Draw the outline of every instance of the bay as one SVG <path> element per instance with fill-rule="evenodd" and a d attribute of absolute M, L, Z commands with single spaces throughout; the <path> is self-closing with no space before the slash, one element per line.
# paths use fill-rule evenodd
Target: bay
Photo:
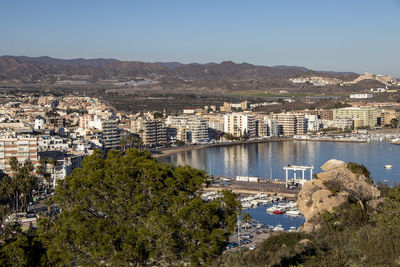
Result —
<path fill-rule="evenodd" d="M 158 159 L 160 162 L 171 163 L 179 165 L 189 165 L 196 168 L 205 170 L 209 174 L 230 177 L 234 177 L 238 175 L 245 176 L 256 176 L 262 178 L 285 179 L 285 174 L 283 167 L 289 165 L 301 165 L 314 166 L 314 173 L 322 172 L 320 168 L 324 163 L 330 159 L 335 159 L 342 160 L 346 162 L 350 161 L 365 165 L 371 173 L 372 178 L 377 182 L 385 182 L 386 179 L 389 185 L 400 183 L 400 146 L 384 142 L 354 143 L 305 141 L 293 140 L 295 141 L 285 141 L 245 144 L 225 146 L 207 147 L 202 149 L 187 151 L 179 154 L 167 156 Z M 393 165 L 393 169 L 384 169 L 385 164 Z"/>

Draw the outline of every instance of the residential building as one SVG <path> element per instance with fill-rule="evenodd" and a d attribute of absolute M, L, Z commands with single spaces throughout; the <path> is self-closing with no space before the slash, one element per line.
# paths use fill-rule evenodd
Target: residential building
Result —
<path fill-rule="evenodd" d="M 10 159 L 13 157 L 17 158 L 18 162 L 23 163 L 28 159 L 32 162 L 34 166 L 38 166 L 38 143 L 36 137 L 18 137 L 14 138 L 0 138 L 0 169 L 9 174 L 11 173 L 11 167 L 9 164 Z"/>
<path fill-rule="evenodd" d="M 256 124 L 255 115 L 246 114 L 242 113 L 230 113 L 232 114 L 228 114 L 224 115 L 224 132 L 232 135 L 237 137 L 242 136 L 255 137 L 257 133 L 256 132 Z"/>
<path fill-rule="evenodd" d="M 304 114 L 296 113 L 280 113 L 282 114 L 277 114 L 278 125 L 282 130 L 282 134 L 285 136 L 303 135 L 306 131 L 305 119 L 305 115 Z"/>
<path fill-rule="evenodd" d="M 273 118 L 268 118 L 268 117 L 264 119 L 265 123 L 267 127 L 267 136 L 275 137 L 279 135 L 279 131 L 278 122 L 277 120 Z"/>
<path fill-rule="evenodd" d="M 320 120 L 318 119 L 318 115 L 307 115 L 306 113 L 305 118 L 307 127 L 307 131 L 311 132 L 315 132 L 319 130 L 320 128 Z"/>
<path fill-rule="evenodd" d="M 354 122 L 354 126 L 355 128 L 360 127 L 368 127 L 372 128 L 376 126 L 377 124 L 377 113 L 376 109 L 372 108 L 350 107 L 345 108 L 335 109 L 333 111 L 334 119 L 339 118 L 349 118 L 353 120 Z"/>
<path fill-rule="evenodd" d="M 167 143 L 167 135 L 166 128 L 163 122 L 156 120 L 139 120 L 139 128 L 138 132 L 142 139 L 143 144 L 147 146 L 165 144 Z"/>
<path fill-rule="evenodd" d="M 102 125 L 102 136 L 101 138 L 103 142 L 104 147 L 106 150 L 113 149 L 120 149 L 120 133 L 115 120 L 103 120 L 101 121 Z"/>

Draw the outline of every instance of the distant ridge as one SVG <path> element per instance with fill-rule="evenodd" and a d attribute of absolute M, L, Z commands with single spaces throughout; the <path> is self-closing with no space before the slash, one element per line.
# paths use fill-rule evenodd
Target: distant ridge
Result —
<path fill-rule="evenodd" d="M 91 66 L 100 66 L 108 64 L 112 62 L 115 62 L 119 60 L 113 59 L 106 59 L 102 58 L 88 59 L 81 58 L 71 59 L 59 59 L 46 56 L 37 57 L 15 56 L 4 56 L 0 58 L 12 58 L 17 60 L 17 61 L 29 63 L 34 63 L 50 65 L 71 66 L 78 66 L 82 65 Z"/>
<path fill-rule="evenodd" d="M 215 87 L 218 87 L 218 83 L 222 82 L 226 88 L 231 87 L 226 84 L 231 84 L 241 81 L 264 81 L 265 85 L 270 85 L 275 87 L 288 86 L 288 78 L 312 74 L 338 77 L 355 76 L 359 74 L 352 73 L 326 72 L 312 71 L 304 67 L 294 66 L 286 66 L 280 65 L 271 67 L 255 65 L 247 63 L 237 63 L 230 61 L 226 61 L 219 63 L 212 63 L 201 64 L 197 63 L 185 64 L 178 62 L 158 62 L 154 63 L 135 61 L 122 61 L 111 58 L 107 59 L 103 58 L 89 59 L 80 58 L 72 59 L 59 59 L 46 56 L 37 57 L 15 56 L 0 56 L 0 81 L 5 81 L 29 83 L 35 82 L 54 83 L 61 80 L 83 80 L 91 83 L 106 80 L 120 80 L 124 81 L 139 78 L 144 78 L 162 80 L 166 81 L 169 85 L 173 84 L 178 85 L 188 81 L 195 82 L 214 82 Z"/>

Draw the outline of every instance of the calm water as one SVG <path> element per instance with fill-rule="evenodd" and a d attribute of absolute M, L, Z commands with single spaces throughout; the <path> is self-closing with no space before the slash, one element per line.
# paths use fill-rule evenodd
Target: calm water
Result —
<path fill-rule="evenodd" d="M 297 228 L 305 222 L 305 218 L 303 216 L 293 217 L 288 216 L 283 214 L 281 215 L 268 214 L 265 210 L 269 207 L 273 205 L 271 204 L 268 205 L 264 206 L 260 206 L 256 208 L 245 210 L 245 208 L 242 212 L 242 213 L 247 212 L 250 214 L 253 219 L 267 225 L 278 226 L 276 225 L 281 224 L 285 230 L 289 230 L 290 226 L 294 226 Z"/>
<path fill-rule="evenodd" d="M 209 174 L 233 177 L 238 175 L 251 176 L 257 176 L 261 178 L 274 178 L 285 179 L 285 174 L 283 167 L 289 165 L 301 165 L 314 166 L 314 173 L 322 172 L 320 168 L 327 160 L 334 158 L 347 162 L 352 161 L 365 165 L 370 171 L 372 176 L 376 182 L 387 180 L 389 184 L 400 183 L 400 146 L 391 144 L 386 142 L 353 143 L 318 142 L 296 141 L 281 141 L 279 142 L 273 142 L 215 147 L 210 147 L 203 149 L 190 151 L 162 158 L 158 161 L 183 165 L 189 165 L 199 169 L 203 169 Z M 384 169 L 385 164 L 393 164 L 393 169 Z M 302 174 L 297 171 L 298 178 Z"/>
<path fill-rule="evenodd" d="M 301 165 L 314 166 L 314 173 L 322 172 L 320 168 L 327 160 L 334 158 L 347 162 L 351 161 L 363 164 L 368 168 L 376 182 L 387 180 L 389 185 L 400 182 L 400 146 L 384 142 L 360 143 L 311 142 L 303 141 L 282 141 L 265 143 L 212 147 L 190 151 L 162 158 L 158 161 L 183 165 L 189 165 L 196 168 L 205 170 L 209 174 L 233 177 L 238 175 L 249 176 L 257 176 L 261 178 L 285 179 L 285 174 L 283 167 L 289 165 Z M 274 226 L 281 223 L 287 231 L 291 225 L 297 227 L 304 223 L 304 217 L 293 218 L 283 215 L 271 215 L 265 212 L 266 207 L 261 206 L 257 208 L 243 211 L 248 213 L 255 219 L 262 223 Z M 393 164 L 393 169 L 384 169 L 385 164 Z M 298 172 L 298 177 L 302 174 Z"/>

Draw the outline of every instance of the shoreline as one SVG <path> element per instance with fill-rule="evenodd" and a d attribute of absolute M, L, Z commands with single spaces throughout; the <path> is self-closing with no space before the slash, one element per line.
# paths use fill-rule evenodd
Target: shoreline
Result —
<path fill-rule="evenodd" d="M 151 151 L 153 157 L 157 159 L 160 158 L 169 156 L 174 155 L 185 152 L 195 150 L 211 147 L 229 146 L 236 145 L 248 144 L 259 143 L 273 142 L 284 141 L 291 141 L 296 140 L 292 138 L 278 137 L 280 138 L 275 138 L 259 140 L 244 141 L 236 142 L 217 143 L 215 144 L 193 145 L 185 146 L 181 147 L 169 148 L 156 151 L 161 153 L 155 153 L 155 151 Z"/>
<path fill-rule="evenodd" d="M 367 143 L 363 140 L 343 140 L 337 139 L 339 140 L 329 139 L 308 139 L 289 137 L 278 137 L 280 138 L 275 138 L 256 140 L 247 141 L 231 142 L 211 144 L 197 145 L 192 145 L 180 147 L 168 148 L 155 151 L 151 151 L 153 157 L 157 159 L 169 156 L 178 154 L 189 151 L 202 149 L 210 147 L 230 146 L 237 145 L 247 144 L 262 143 L 272 142 L 287 141 L 303 141 L 322 142 L 326 142 L 349 143 Z"/>

